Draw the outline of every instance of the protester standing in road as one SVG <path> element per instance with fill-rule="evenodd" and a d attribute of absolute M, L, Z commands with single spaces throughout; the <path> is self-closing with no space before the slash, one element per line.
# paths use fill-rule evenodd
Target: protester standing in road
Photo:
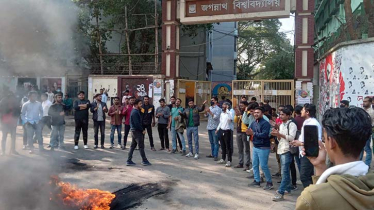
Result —
<path fill-rule="evenodd" d="M 54 101 L 54 94 L 55 94 L 52 90 L 52 89 L 48 87 L 47 90 L 48 91 L 44 94 L 47 94 L 48 98 L 48 99 L 52 104 Z"/>
<path fill-rule="evenodd" d="M 204 111 L 205 105 L 207 101 L 204 101 L 202 106 L 198 107 L 195 105 L 193 100 L 188 101 L 188 108 L 183 112 L 183 116 L 186 120 L 187 132 L 187 136 L 189 148 L 189 153 L 185 156 L 188 157 L 194 157 L 195 160 L 199 159 L 199 135 L 198 126 L 200 126 L 200 112 Z M 192 134 L 194 139 L 195 145 L 195 155 L 193 155 L 193 151 Z"/>
<path fill-rule="evenodd" d="M 185 140 L 183 135 L 176 131 L 176 122 L 175 118 L 182 114 L 184 110 L 183 107 L 180 106 L 182 102 L 182 100 L 178 98 L 176 100 L 175 107 L 172 108 L 171 113 L 169 120 L 169 126 L 167 127 L 171 128 L 172 136 L 172 145 L 173 149 L 171 153 L 176 153 L 177 149 L 177 134 L 181 140 L 182 150 L 182 155 L 186 155 L 186 149 Z"/>
<path fill-rule="evenodd" d="M 87 143 L 88 133 L 88 127 L 89 123 L 88 119 L 89 117 L 89 110 L 91 106 L 91 105 L 90 101 L 85 99 L 85 92 L 81 90 L 78 94 L 78 100 L 75 101 L 73 106 L 75 110 L 75 134 L 74 138 L 75 144 L 74 149 L 77 150 L 79 149 L 78 144 L 81 131 L 82 131 L 83 135 L 84 149 L 88 149 Z"/>
<path fill-rule="evenodd" d="M 104 145 L 105 139 L 105 124 L 106 114 L 108 110 L 106 103 L 102 102 L 102 95 L 98 94 L 95 97 L 96 101 L 91 104 L 91 113 L 93 113 L 93 117 L 92 118 L 94 122 L 94 134 L 95 144 L 94 149 L 98 149 L 98 134 L 100 128 L 101 142 L 100 140 L 101 145 L 101 149 L 105 149 Z"/>
<path fill-rule="evenodd" d="M 142 118 L 140 112 L 140 110 L 142 106 L 142 101 L 138 99 L 134 102 L 134 109 L 132 109 L 130 119 L 130 125 L 132 133 L 132 141 L 127 161 L 127 166 L 132 166 L 136 164 L 132 161 L 133 152 L 138 145 L 142 160 L 142 165 L 144 166 L 148 166 L 152 164 L 147 160 L 144 149 L 144 137 L 145 131 L 143 127 Z"/>
<path fill-rule="evenodd" d="M 52 117 L 51 118 L 52 131 L 51 136 L 51 144 L 50 142 L 51 147 L 51 151 L 58 147 L 60 149 L 64 149 L 64 143 L 65 123 L 65 112 L 66 108 L 64 104 L 62 102 L 64 101 L 62 100 L 63 96 L 62 93 L 57 93 L 55 96 L 55 102 L 49 109 L 48 116 Z"/>
<path fill-rule="evenodd" d="M 41 133 L 46 125 L 50 130 L 52 130 L 51 125 L 51 117 L 47 115 L 52 104 L 51 100 L 50 102 L 46 93 L 42 93 L 44 94 L 41 94 L 41 98 L 43 111 L 43 117 L 41 121 L 40 122 L 42 126 L 42 130 Z M 49 142 L 48 148 L 52 147 L 51 146 L 51 143 L 52 139 L 50 139 L 50 144 Z M 43 136 L 42 137 L 43 139 Z"/>
<path fill-rule="evenodd" d="M 312 178 L 314 174 L 314 168 L 313 166 L 307 157 L 303 155 L 304 132 L 304 127 L 307 125 L 311 125 L 319 127 L 318 128 L 318 140 L 322 142 L 322 129 L 320 125 L 320 124 L 315 117 L 316 117 L 316 106 L 312 104 L 305 104 L 301 112 L 301 117 L 305 118 L 299 139 L 300 140 L 294 140 L 292 144 L 295 146 L 299 146 L 300 158 L 300 179 L 303 184 L 304 188 L 305 188 L 312 184 L 313 183 Z"/>
<path fill-rule="evenodd" d="M 370 136 L 366 143 L 365 147 L 360 156 L 360 160 L 364 159 L 363 158 L 363 151 L 365 151 L 366 155 L 365 161 L 364 161 L 369 167 L 371 166 L 372 156 L 372 151 L 370 147 L 371 142 L 372 140 L 372 136 Z M 371 118 L 372 122 L 372 127 L 374 127 L 374 110 L 371 105 L 372 105 L 372 98 L 370 97 L 365 97 L 363 102 L 363 106 L 364 110 L 368 113 Z M 373 131 L 373 128 L 372 129 Z"/>
<path fill-rule="evenodd" d="M 168 106 L 170 110 L 171 113 L 172 109 L 173 107 L 174 109 L 176 102 L 176 98 L 175 96 L 171 96 L 170 100 L 170 104 L 166 106 Z M 179 135 L 176 135 L 177 139 L 177 149 L 178 147 L 178 143 L 179 145 L 180 152 L 182 152 L 182 145 Z"/>
<path fill-rule="evenodd" d="M 156 126 L 155 125 L 155 109 L 153 105 L 149 103 L 149 96 L 145 96 L 143 97 L 144 103 L 141 108 L 141 112 L 143 121 L 143 127 L 146 131 L 146 133 L 148 133 L 149 140 L 150 142 L 150 146 L 152 151 L 156 151 L 156 148 L 155 150 L 154 146 L 152 131 L 152 127 Z"/>
<path fill-rule="evenodd" d="M 21 115 L 22 123 L 24 124 L 27 131 L 27 138 L 28 146 L 30 150 L 31 151 L 28 152 L 33 153 L 34 145 L 33 147 L 34 139 L 33 141 L 34 133 L 38 141 L 40 151 L 44 151 L 43 145 L 42 130 L 43 123 L 41 123 L 41 122 L 43 115 L 43 110 L 42 106 L 40 102 L 36 101 L 37 96 L 36 92 L 31 91 L 28 95 L 29 97 L 29 101 L 24 104 L 21 111 Z"/>
<path fill-rule="evenodd" d="M 68 116 L 70 111 L 72 110 L 73 106 L 73 100 L 70 98 L 68 94 L 65 94 L 65 99 L 64 97 L 63 103 L 65 106 L 65 113 L 66 111 L 65 115 Z"/>
<path fill-rule="evenodd" d="M 230 105 L 229 102 L 225 102 L 222 106 L 222 111 L 220 117 L 220 122 L 216 130 L 216 135 L 219 131 L 221 136 L 219 138 L 221 142 L 222 152 L 222 159 L 217 163 L 220 164 L 225 164 L 225 161 L 226 163 L 226 167 L 231 167 L 232 157 L 231 143 L 232 137 L 231 139 L 232 132 L 232 128 L 231 124 L 233 124 L 233 115 L 229 109 Z M 226 154 L 228 157 L 228 161 L 226 162 Z"/>
<path fill-rule="evenodd" d="M 114 136 L 116 129 L 117 131 L 118 137 L 118 141 L 117 148 L 120 149 L 121 149 L 122 131 L 122 120 L 123 118 L 122 113 L 122 109 L 123 109 L 120 103 L 120 99 L 118 97 L 114 97 L 114 105 L 109 109 L 109 113 L 108 114 L 111 118 L 111 130 L 110 139 L 111 145 L 110 149 L 113 149 L 114 147 Z"/>
<path fill-rule="evenodd" d="M 284 200 L 284 196 L 285 192 L 291 193 L 292 187 L 291 189 L 290 166 L 291 162 L 294 162 L 290 152 L 290 144 L 295 138 L 297 130 L 296 124 L 290 120 L 292 113 L 288 108 L 284 108 L 279 114 L 280 119 L 282 120 L 282 124 L 280 125 L 279 129 L 273 129 L 270 135 L 277 136 L 279 143 L 278 148 L 276 153 L 280 155 L 281 163 L 281 168 L 282 180 L 278 190 L 275 194 L 272 200 L 275 201 L 279 201 Z"/>
<path fill-rule="evenodd" d="M 249 131 L 246 133 L 253 137 L 253 146 L 254 144 L 253 153 L 253 158 L 252 160 L 254 176 L 254 181 L 249 186 L 260 187 L 260 174 L 259 167 L 261 164 L 262 171 L 264 172 L 267 183 L 263 190 L 271 190 L 273 187 L 273 185 L 270 171 L 268 167 L 268 162 L 270 151 L 270 130 L 271 126 L 270 123 L 263 118 L 264 114 L 264 109 L 261 107 L 257 107 L 254 112 L 254 116 L 255 120 L 251 125 Z"/>
<path fill-rule="evenodd" d="M 216 97 L 212 97 L 211 101 L 211 105 L 210 107 L 206 109 L 206 112 L 205 117 L 208 117 L 207 129 L 208 131 L 209 139 L 211 147 L 211 154 L 206 157 L 210 158 L 214 158 L 214 161 L 218 161 L 218 156 L 219 148 L 218 137 L 216 133 L 215 132 L 220 122 L 220 116 L 222 111 L 220 107 L 218 105 L 218 98 Z"/>
<path fill-rule="evenodd" d="M 130 131 L 130 119 L 132 110 L 134 105 L 135 99 L 135 97 L 130 97 L 129 100 L 129 104 L 128 104 L 123 107 L 122 114 L 125 118 L 125 123 L 124 121 L 125 126 L 124 133 L 124 144 L 122 148 L 124 150 L 126 149 L 127 141 L 128 136 Z"/>
<path fill-rule="evenodd" d="M 2 138 L 1 146 L 2 148 L 2 155 L 5 155 L 6 148 L 6 144 L 8 133 L 11 137 L 11 147 L 10 154 L 18 155 L 18 153 L 15 148 L 16 141 L 16 137 L 17 121 L 20 115 L 20 108 L 15 104 L 18 104 L 16 97 L 11 91 L 9 94 L 0 101 L 0 114 L 1 118 Z"/>
<path fill-rule="evenodd" d="M 243 123 L 243 116 L 247 114 L 246 110 L 248 105 L 248 101 L 241 101 L 239 105 L 240 110 L 236 110 L 235 113 L 234 121 L 237 125 L 237 142 L 239 157 L 239 164 L 234 168 L 244 168 L 244 163 L 245 165 L 245 169 L 243 170 L 249 170 L 250 162 L 250 149 L 249 142 L 247 138 L 246 131 L 248 127 L 248 124 Z M 245 157 L 244 155 L 245 152 Z"/>
<path fill-rule="evenodd" d="M 157 108 L 156 113 L 156 117 L 158 120 L 158 131 L 161 143 L 161 149 L 159 150 L 165 150 L 165 147 L 169 153 L 170 151 L 169 144 L 168 127 L 167 129 L 168 126 L 170 114 L 170 110 L 168 106 L 166 106 L 164 98 L 159 100 L 160 105 L 161 106 Z"/>

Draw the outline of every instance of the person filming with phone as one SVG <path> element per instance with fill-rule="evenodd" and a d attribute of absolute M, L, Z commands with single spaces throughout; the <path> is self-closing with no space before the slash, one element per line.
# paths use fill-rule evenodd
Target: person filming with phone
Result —
<path fill-rule="evenodd" d="M 306 137 L 310 140 L 307 144 L 312 143 L 316 144 L 317 142 L 322 140 L 322 129 L 319 123 L 316 118 L 316 106 L 312 104 L 305 104 L 301 112 L 301 117 L 305 118 L 299 139 L 300 140 L 294 140 L 292 143 L 293 146 L 299 146 L 300 156 L 300 179 L 302 183 L 304 188 L 305 188 L 312 184 L 312 177 L 314 174 L 314 168 L 309 160 L 303 153 L 305 138 Z M 307 125 L 308 129 L 306 131 L 305 129 Z M 315 148 L 318 148 L 318 143 Z M 312 141 L 317 139 L 319 141 Z"/>
<path fill-rule="evenodd" d="M 372 133 L 370 116 L 362 108 L 336 108 L 325 111 L 322 122 L 323 128 L 324 144 L 318 140 L 319 148 L 318 157 L 308 157 L 309 161 L 314 167 L 317 175 L 313 177 L 313 184 L 304 190 L 298 199 L 296 205 L 296 209 L 301 210 L 310 209 L 342 209 L 346 210 L 355 209 L 374 209 L 374 172 L 369 172 L 369 168 L 364 162 L 359 160 L 360 154 Z M 335 166 L 327 169 L 326 160 L 327 154 Z M 301 151 L 305 157 L 306 148 Z"/>

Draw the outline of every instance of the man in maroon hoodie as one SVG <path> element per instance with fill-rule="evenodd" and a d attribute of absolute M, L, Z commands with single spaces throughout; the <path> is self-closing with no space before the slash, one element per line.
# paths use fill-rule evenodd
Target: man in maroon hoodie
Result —
<path fill-rule="evenodd" d="M 122 149 L 125 150 L 126 148 L 127 141 L 128 135 L 130 131 L 130 121 L 131 111 L 132 111 L 135 100 L 135 97 L 131 96 L 129 100 L 129 104 L 124 106 L 122 112 L 122 116 L 124 116 L 125 120 L 125 128 L 124 141 L 124 145 Z"/>

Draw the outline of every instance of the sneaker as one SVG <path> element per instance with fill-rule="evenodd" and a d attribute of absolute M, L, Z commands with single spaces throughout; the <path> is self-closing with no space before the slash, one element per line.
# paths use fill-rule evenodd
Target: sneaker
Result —
<path fill-rule="evenodd" d="M 84 149 L 87 149 L 90 148 L 86 145 L 84 145 Z"/>
<path fill-rule="evenodd" d="M 153 146 L 151 149 L 152 151 L 156 151 L 156 150 Z"/>
<path fill-rule="evenodd" d="M 224 164 L 226 162 L 222 159 L 218 161 L 217 164 Z"/>
<path fill-rule="evenodd" d="M 118 144 L 117 147 L 117 149 L 121 149 L 121 144 Z"/>
<path fill-rule="evenodd" d="M 297 185 L 293 185 L 292 188 L 292 190 L 298 190 L 298 189 Z"/>
<path fill-rule="evenodd" d="M 194 157 L 195 160 L 198 160 L 199 159 L 199 155 L 196 153 Z"/>
<path fill-rule="evenodd" d="M 112 143 L 111 146 L 108 148 L 113 149 L 114 147 L 114 145 Z"/>
<path fill-rule="evenodd" d="M 260 182 L 256 182 L 255 179 L 252 183 L 248 184 L 249 187 L 253 187 L 260 188 L 261 186 L 260 187 Z"/>
<path fill-rule="evenodd" d="M 242 170 L 245 171 L 246 171 L 250 169 L 249 166 L 247 166 Z"/>
<path fill-rule="evenodd" d="M 25 145 L 24 144 L 22 149 L 24 150 L 27 150 L 27 146 Z"/>
<path fill-rule="evenodd" d="M 147 161 L 143 161 L 142 164 L 144 166 L 148 166 L 152 165 L 148 160 Z"/>
<path fill-rule="evenodd" d="M 162 148 L 158 151 L 162 151 L 166 149 L 165 148 Z"/>
<path fill-rule="evenodd" d="M 284 194 L 292 195 L 291 194 L 291 190 L 285 190 Z"/>
<path fill-rule="evenodd" d="M 262 176 L 261 175 L 260 182 L 262 183 L 266 182 L 265 181 L 264 177 Z"/>
<path fill-rule="evenodd" d="M 231 162 L 229 161 L 228 160 L 225 166 L 226 167 L 231 167 Z"/>
<path fill-rule="evenodd" d="M 29 154 L 33 154 L 34 153 L 33 150 L 29 150 Z"/>
<path fill-rule="evenodd" d="M 277 178 L 281 177 L 281 174 L 277 172 L 278 173 L 273 174 L 272 177 L 276 177 Z"/>
<path fill-rule="evenodd" d="M 98 145 L 96 145 L 95 144 L 94 149 L 98 149 Z"/>
<path fill-rule="evenodd" d="M 47 148 L 51 148 L 53 146 L 49 145 L 48 144 Z"/>
<path fill-rule="evenodd" d="M 126 150 L 126 146 L 124 146 L 123 145 L 122 150 Z"/>
<path fill-rule="evenodd" d="M 218 157 L 214 157 L 214 161 L 218 161 Z"/>
<path fill-rule="evenodd" d="M 205 156 L 208 158 L 215 158 L 211 155 L 212 154 Z"/>
<path fill-rule="evenodd" d="M 266 190 L 270 190 L 273 189 L 273 184 L 271 183 L 267 183 L 265 187 L 262 189 Z"/>
<path fill-rule="evenodd" d="M 187 157 L 193 157 L 193 155 L 190 151 L 186 156 Z"/>
<path fill-rule="evenodd" d="M 183 150 L 182 155 L 183 156 L 187 155 L 186 154 L 186 150 Z"/>
<path fill-rule="evenodd" d="M 133 161 L 129 160 L 131 161 L 127 161 L 126 165 L 129 166 L 135 166 L 136 165 Z"/>
<path fill-rule="evenodd" d="M 176 152 L 176 150 L 174 148 L 171 152 L 171 154 L 175 154 Z"/>
<path fill-rule="evenodd" d="M 74 149 L 77 150 L 80 148 L 78 146 L 74 146 Z"/>
<path fill-rule="evenodd" d="M 281 201 L 285 200 L 284 199 L 284 195 L 280 194 L 277 190 L 273 198 L 272 197 L 272 201 L 276 202 Z"/>
<path fill-rule="evenodd" d="M 104 145 L 101 145 L 101 149 L 105 149 Z"/>

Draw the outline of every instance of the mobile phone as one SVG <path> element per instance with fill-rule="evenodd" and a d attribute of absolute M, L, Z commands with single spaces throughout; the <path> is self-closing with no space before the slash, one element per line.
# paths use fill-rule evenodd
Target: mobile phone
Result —
<path fill-rule="evenodd" d="M 319 152 L 318 135 L 318 127 L 314 125 L 305 125 L 304 128 L 304 145 L 306 156 L 313 157 L 318 157 Z"/>

